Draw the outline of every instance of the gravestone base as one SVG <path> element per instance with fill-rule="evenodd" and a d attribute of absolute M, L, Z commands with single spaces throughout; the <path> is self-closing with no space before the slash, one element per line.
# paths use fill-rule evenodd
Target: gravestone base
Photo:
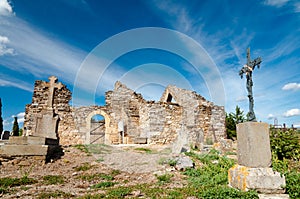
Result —
<path fill-rule="evenodd" d="M 236 165 L 229 169 L 228 174 L 229 186 L 235 188 L 239 189 L 243 191 L 254 190 L 258 191 L 259 193 L 263 193 L 270 194 L 268 193 L 277 194 L 283 194 L 285 191 L 283 187 L 287 186 L 286 185 L 285 181 L 285 177 L 278 172 L 272 170 L 274 169 L 270 168 L 252 168 L 244 166 L 238 165 Z"/>
<path fill-rule="evenodd" d="M 16 158 L 17 157 L 27 157 L 31 156 L 34 157 L 38 156 L 42 158 L 46 162 L 50 161 L 52 159 L 58 158 L 63 154 L 62 151 L 61 147 L 57 144 L 60 142 L 56 139 L 34 136 L 25 136 L 21 137 L 17 136 L 11 136 L 7 143 L 4 143 L 6 144 L 0 146 L 0 157 L 2 160 L 7 159 L 7 160 Z"/>

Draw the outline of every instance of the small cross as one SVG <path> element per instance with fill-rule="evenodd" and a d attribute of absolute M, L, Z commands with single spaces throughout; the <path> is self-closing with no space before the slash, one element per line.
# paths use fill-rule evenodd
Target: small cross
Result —
<path fill-rule="evenodd" d="M 50 81 L 45 85 L 49 86 L 49 92 L 47 106 L 48 109 L 53 109 L 53 104 L 54 92 L 55 88 L 60 89 L 64 86 L 60 83 L 62 82 L 58 83 L 57 82 L 57 77 L 53 76 L 50 76 L 49 79 Z"/>

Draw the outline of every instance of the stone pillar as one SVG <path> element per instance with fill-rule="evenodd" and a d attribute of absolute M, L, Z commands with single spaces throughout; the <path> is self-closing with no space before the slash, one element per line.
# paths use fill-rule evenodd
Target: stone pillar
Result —
<path fill-rule="evenodd" d="M 285 192 L 284 188 L 286 184 L 285 183 L 285 177 L 278 172 L 274 171 L 270 168 L 271 164 L 271 154 L 269 132 L 269 126 L 267 123 L 251 122 L 245 122 L 237 125 L 238 158 L 238 164 L 229 169 L 228 176 L 229 186 L 245 191 L 251 190 L 255 190 L 260 193 L 273 194 L 281 194 Z"/>
<path fill-rule="evenodd" d="M 238 160 L 238 164 L 241 165 L 254 168 L 267 167 L 271 166 L 271 152 L 270 145 L 269 130 L 269 126 L 267 123 L 251 122 L 246 122 L 244 123 L 237 124 L 237 136 Z"/>

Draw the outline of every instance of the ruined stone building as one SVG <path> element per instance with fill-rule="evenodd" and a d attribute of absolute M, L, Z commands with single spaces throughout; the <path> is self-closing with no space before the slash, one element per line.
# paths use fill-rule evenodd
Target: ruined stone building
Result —
<path fill-rule="evenodd" d="M 55 117 L 58 117 L 56 132 L 61 145 L 102 143 L 109 144 L 126 144 L 139 143 L 169 144 L 175 142 L 178 137 L 183 135 L 192 146 L 201 143 L 218 141 L 225 136 L 225 114 L 224 107 L 215 105 L 204 98 L 195 92 L 171 86 L 167 87 L 158 102 L 145 100 L 141 95 L 128 88 L 120 82 L 116 82 L 114 90 L 105 93 L 105 106 L 91 106 L 73 107 L 69 105 L 72 95 L 71 91 L 63 84 L 53 90 L 53 97 L 49 97 L 50 89 L 49 83 L 39 80 L 35 82 L 32 103 L 26 106 L 24 126 L 25 135 L 33 135 L 38 126 L 38 122 L 47 106 L 52 103 Z M 93 119 L 95 115 L 100 115 L 105 119 L 101 121 L 96 121 Z"/>

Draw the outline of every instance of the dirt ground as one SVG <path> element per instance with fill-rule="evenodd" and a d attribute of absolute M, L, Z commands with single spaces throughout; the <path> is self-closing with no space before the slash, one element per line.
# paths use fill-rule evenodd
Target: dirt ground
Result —
<path fill-rule="evenodd" d="M 118 145 L 114 146 L 100 145 L 90 147 L 88 151 L 73 146 L 63 147 L 64 154 L 61 158 L 49 163 L 31 163 L 28 161 L 17 161 L 7 164 L 0 165 L 0 178 L 8 177 L 13 178 L 20 178 L 26 176 L 36 179 L 37 183 L 15 187 L 8 193 L 2 193 L 0 197 L 5 198 L 42 198 L 41 193 L 52 193 L 59 192 L 68 193 L 68 197 L 75 198 L 89 194 L 100 193 L 104 191 L 100 189 L 92 189 L 91 187 L 101 181 L 100 179 L 90 180 L 85 179 L 81 176 L 94 176 L 100 173 L 110 175 L 114 172 L 114 177 L 113 181 L 119 186 L 128 186 L 142 184 L 146 183 L 150 185 L 157 183 L 157 176 L 172 172 L 172 182 L 167 186 L 181 187 L 186 184 L 181 173 L 177 171 L 172 167 L 165 163 L 168 159 L 172 158 L 171 149 L 166 146 L 136 145 Z M 63 176 L 63 182 L 58 184 L 52 183 L 46 183 L 44 177 L 49 176 Z M 61 198 L 66 198 L 66 196 L 61 196 Z"/>

